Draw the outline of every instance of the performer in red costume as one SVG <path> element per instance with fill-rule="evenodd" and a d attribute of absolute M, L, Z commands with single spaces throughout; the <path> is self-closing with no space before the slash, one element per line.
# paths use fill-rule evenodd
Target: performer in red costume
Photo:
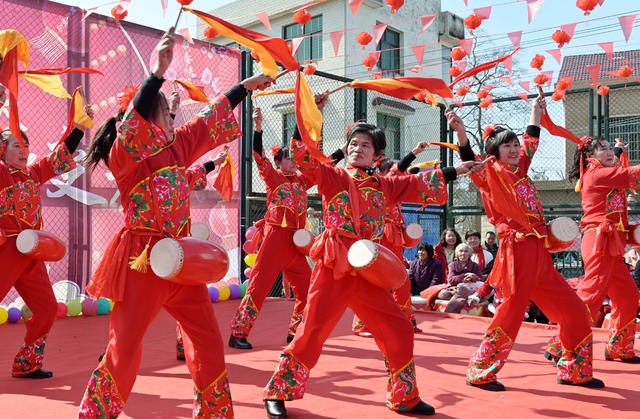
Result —
<path fill-rule="evenodd" d="M 399 203 L 387 211 L 384 217 L 384 231 L 381 240 L 381 244 L 391 250 L 402 261 L 404 261 L 403 246 L 403 229 L 405 221 L 401 211 L 401 204 Z M 388 159 L 384 159 L 377 167 L 379 173 L 383 176 L 403 176 L 415 158 L 427 148 L 427 142 L 421 142 L 398 163 Z M 411 303 L 411 285 L 408 276 L 402 286 L 393 291 L 393 297 L 413 326 L 414 332 L 418 333 L 422 331 L 417 325 L 416 320 Z M 358 335 L 364 337 L 372 337 L 371 333 L 362 320 L 355 314 L 352 325 L 353 332 Z"/>
<path fill-rule="evenodd" d="M 148 270 L 147 250 L 164 237 L 183 237 L 190 234 L 189 185 L 185 176 L 186 168 L 207 151 L 237 138 L 241 134 L 231 110 L 245 97 L 247 90 L 269 86 L 271 79 L 262 75 L 249 78 L 209 104 L 189 122 L 174 130 L 166 97 L 159 91 L 163 81 L 162 77 L 172 61 L 174 40 L 170 29 L 157 46 L 158 61 L 153 72 L 142 84 L 133 101 L 133 109 L 128 112 L 116 134 L 114 118 L 108 120 L 98 129 L 88 154 L 89 168 L 103 160 L 114 175 L 122 197 L 125 225 L 113 238 L 87 289 L 92 296 L 111 298 L 115 303 L 111 319 L 108 346 L 104 357 L 92 374 L 80 406 L 79 418 L 116 416 L 121 412 L 131 392 L 141 360 L 144 333 L 161 308 L 165 308 L 180 324 L 183 334 L 187 365 L 194 381 L 194 417 L 234 417 L 226 373 L 222 341 L 206 285 L 188 286 L 163 280 Z"/>
<path fill-rule="evenodd" d="M 52 372 L 42 369 L 42 364 L 46 339 L 55 319 L 57 308 L 57 304 L 44 261 L 34 259 L 19 252 L 16 246 L 17 235 L 24 229 L 43 230 L 40 191 L 41 185 L 50 179 L 71 170 L 76 167 L 72 156 L 83 136 L 85 127 L 78 125 L 53 151 L 50 155 L 28 165 L 29 141 L 23 131 L 22 136 L 27 148 L 24 155 L 18 142 L 9 129 L 2 130 L 0 142 L 0 234 L 6 237 L 6 242 L 0 245 L 0 259 L 3 263 L 3 273 L 0 279 L 0 300 L 2 300 L 13 286 L 33 313 L 33 317 L 26 322 L 26 332 L 24 342 L 14 360 L 12 371 L 13 377 L 40 378 L 52 377 Z M 91 115 L 91 110 L 88 108 L 84 111 Z"/>
<path fill-rule="evenodd" d="M 256 245 L 261 242 L 254 265 L 252 268 L 246 293 L 231 323 L 231 335 L 228 342 L 229 346 L 240 349 L 253 349 L 247 338 L 269 292 L 281 271 L 285 279 L 291 286 L 296 297 L 296 301 L 288 331 L 287 342 L 291 341 L 302 318 L 302 314 L 307 301 L 307 295 L 311 273 L 306 257 L 294 246 L 293 235 L 297 229 L 306 228 L 307 190 L 314 185 L 305 177 L 299 173 L 289 156 L 288 149 L 275 146 L 272 151 L 276 171 L 264 154 L 262 139 L 262 116 L 260 108 L 255 108 L 253 115 L 254 124 L 253 155 L 258 167 L 259 175 L 265 181 L 268 207 L 265 217 L 255 225 L 259 228 L 253 240 Z"/>
<path fill-rule="evenodd" d="M 386 143 L 383 131 L 371 124 L 357 123 L 348 130 L 348 165 L 344 169 L 312 159 L 305 145 L 296 139 L 292 140 L 292 157 L 302 173 L 318 185 L 318 191 L 323 197 L 325 231 L 319 236 L 309 254 L 316 263 L 312 275 L 307 304 L 302 322 L 292 342 L 282 353 L 279 365 L 265 388 L 265 408 L 270 418 L 286 418 L 284 401 L 303 398 L 311 369 L 317 363 L 323 344 L 348 306 L 369 326 L 376 342 L 383 352 L 389 372 L 387 407 L 395 411 L 416 414 L 434 414 L 434 408 L 421 401 L 418 394 L 413 357 L 413 329 L 388 290 L 374 285 L 357 275 L 347 262 L 347 252 L 351 244 L 362 238 L 379 241 L 383 234 L 383 218 L 387 205 L 392 206 L 400 202 L 411 202 L 440 204 L 447 201 L 446 181 L 456 179 L 456 173 L 464 173 L 479 166 L 477 162 L 466 162 L 455 168 L 451 167 L 411 176 L 392 177 L 378 176 L 372 167 L 374 160 L 382 156 Z"/>
<path fill-rule="evenodd" d="M 585 274 L 577 289 L 577 294 L 587 306 L 592 324 L 606 296 L 610 297 L 612 304 L 611 317 L 613 324 L 608 343 L 605 347 L 605 360 L 619 359 L 627 363 L 640 363 L 640 357 L 636 356 L 634 350 L 635 325 L 638 309 L 639 293 L 635 283 L 624 262 L 625 247 L 629 230 L 626 190 L 640 188 L 640 166 L 622 167 L 614 154 L 614 150 L 618 156 L 622 153 L 624 145 L 618 142 L 613 150 L 610 144 L 604 137 L 583 137 L 574 158 L 574 165 L 570 174 L 571 178 L 578 179 L 584 214 L 580 223 L 584 234 L 581 242 Z M 556 360 L 560 357 L 562 349 L 557 335 L 549 343 L 545 357 Z"/>
<path fill-rule="evenodd" d="M 559 335 L 563 348 L 562 358 L 558 362 L 558 383 L 598 388 L 604 387 L 603 382 L 592 375 L 592 335 L 585 306 L 575 294 L 564 279 L 554 268 L 552 259 L 545 245 L 547 234 L 542 205 L 537 191 L 527 173 L 539 143 L 540 119 L 545 105 L 544 96 L 539 96 L 533 104 L 530 120 L 521 145 L 515 133 L 501 127 L 489 127 L 485 132 L 487 154 L 495 157 L 497 161 L 481 172 L 470 176 L 480 190 L 489 221 L 496 227 L 501 243 L 496 263 L 487 281 L 499 289 L 505 299 L 498 307 L 479 349 L 471 358 L 467 373 L 467 384 L 487 390 L 504 391 L 504 387 L 497 379 L 497 374 L 505 363 L 521 325 L 525 311 L 532 299 L 552 321 L 559 323 Z M 460 148 L 460 156 L 463 161 L 473 161 L 475 157 L 467 138 L 463 121 L 452 111 L 447 111 L 447 118 L 452 128 L 456 131 Z"/>

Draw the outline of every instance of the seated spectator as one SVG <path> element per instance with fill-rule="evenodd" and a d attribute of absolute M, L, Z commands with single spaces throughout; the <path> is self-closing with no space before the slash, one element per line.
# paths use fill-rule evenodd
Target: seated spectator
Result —
<path fill-rule="evenodd" d="M 479 265 L 471 260 L 472 250 L 469 245 L 462 243 L 456 247 L 456 255 L 457 259 L 450 263 L 447 281 L 449 287 L 439 292 L 438 299 L 450 300 L 444 312 L 457 313 L 467 304 L 467 298 L 480 288 L 483 284 L 484 279 L 480 270 Z"/>
<path fill-rule="evenodd" d="M 475 230 L 470 230 L 465 235 L 465 239 L 468 245 L 472 248 L 472 253 L 471 260 L 477 263 L 479 266 L 484 278 L 486 278 L 490 272 L 493 266 L 494 256 L 486 250 L 481 247 L 481 236 L 479 232 Z"/>
<path fill-rule="evenodd" d="M 454 260 L 456 247 L 463 241 L 460 236 L 454 228 L 446 228 L 441 234 L 439 242 L 434 248 L 434 257 L 442 263 L 444 278 L 447 278 L 448 272 L 448 265 Z"/>
<path fill-rule="evenodd" d="M 418 259 L 410 262 L 409 267 L 409 278 L 411 285 L 411 295 L 419 295 L 421 291 L 431 286 L 441 284 L 444 280 L 442 263 L 438 260 L 434 258 L 434 249 L 429 243 L 421 243 L 418 247 Z"/>
<path fill-rule="evenodd" d="M 485 235 L 485 241 L 484 246 L 485 250 L 486 250 L 491 253 L 494 259 L 496 257 L 498 250 L 497 238 L 496 233 L 492 231 L 488 231 Z"/>

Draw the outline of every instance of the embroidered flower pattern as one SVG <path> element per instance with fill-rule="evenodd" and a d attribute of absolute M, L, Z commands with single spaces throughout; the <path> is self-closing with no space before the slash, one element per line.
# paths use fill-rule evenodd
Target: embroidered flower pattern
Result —
<path fill-rule="evenodd" d="M 562 357 L 563 349 L 560 339 L 557 335 L 552 337 L 548 343 L 546 350 L 548 352 L 552 355 L 558 358 Z"/>
<path fill-rule="evenodd" d="M 300 362 L 296 359 L 294 355 L 286 350 L 281 353 L 279 366 L 265 388 L 264 398 L 272 400 L 290 400 L 301 399 L 304 395 L 309 377 L 309 370 Z"/>
<path fill-rule="evenodd" d="M 222 419 L 230 419 L 234 418 L 231 396 L 226 370 L 223 375 L 205 389 L 201 391 L 194 389 L 194 395 L 193 418 Z"/>
<path fill-rule="evenodd" d="M 231 332 L 234 337 L 239 338 L 246 338 L 249 334 L 252 327 L 258 315 L 259 311 L 250 294 L 247 294 L 243 299 L 238 309 L 234 318 L 231 323 Z"/>
<path fill-rule="evenodd" d="M 505 363 L 513 345 L 513 343 L 506 333 L 499 327 L 486 331 L 486 334 L 478 350 L 472 357 L 469 364 L 467 372 L 467 381 L 474 384 L 482 384 L 496 381 L 497 374 Z"/>
<path fill-rule="evenodd" d="M 294 312 L 291 319 L 288 330 L 288 335 L 291 336 L 295 336 L 298 327 L 302 321 L 303 314 L 303 310 L 299 310 L 301 311 L 294 311 Z"/>
<path fill-rule="evenodd" d="M 592 370 L 593 355 L 592 350 L 592 336 L 591 334 L 573 351 L 565 350 L 562 356 L 556 365 L 558 369 L 558 378 L 564 380 L 570 381 L 574 383 L 580 383 L 592 380 L 593 377 Z"/>
<path fill-rule="evenodd" d="M 54 149 L 53 153 L 50 158 L 54 173 L 57 175 L 63 174 L 76 168 L 76 164 L 68 150 L 64 142 L 63 142 Z"/>
<path fill-rule="evenodd" d="M 17 377 L 28 375 L 28 374 L 42 368 L 42 364 L 45 346 L 47 335 L 44 335 L 29 345 L 25 344 L 24 343 L 14 359 L 12 370 L 12 376 Z"/>
<path fill-rule="evenodd" d="M 14 216 L 22 222 L 32 228 L 39 228 L 42 222 L 40 188 L 40 184 L 35 182 L 32 178 L 28 178 L 22 181 L 18 181 L 0 191 L 0 199 L 3 203 L 0 207 L 0 216 L 8 215 Z"/>
<path fill-rule="evenodd" d="M 418 389 L 416 383 L 415 365 L 412 359 L 405 367 L 393 374 L 390 374 L 387 387 L 387 407 L 395 411 L 403 412 L 412 409 L 419 399 Z"/>
<path fill-rule="evenodd" d="M 617 189 L 612 189 L 606 197 L 606 211 L 608 215 L 615 212 L 624 212 L 626 209 L 626 199 L 624 191 Z"/>
<path fill-rule="evenodd" d="M 515 183 L 515 190 L 519 197 L 525 205 L 527 214 L 531 214 L 536 216 L 541 215 L 542 206 L 537 189 L 528 177 L 524 177 Z"/>
<path fill-rule="evenodd" d="M 78 415 L 78 419 L 103 418 L 115 419 L 120 414 L 124 407 L 124 402 L 120 396 L 115 381 L 108 370 L 101 365 L 92 374 L 80 406 L 80 410 Z"/>
<path fill-rule="evenodd" d="M 634 341 L 635 319 L 632 319 L 627 325 L 620 329 L 612 329 L 610 333 L 609 341 L 605 347 L 605 358 L 610 359 L 621 359 L 632 358 L 635 356 L 634 347 Z"/>
<path fill-rule="evenodd" d="M 204 166 L 199 166 L 195 170 L 187 169 L 187 179 L 190 185 L 190 189 L 193 191 L 197 191 L 205 189 L 207 184 L 207 180 L 206 176 L 207 174 L 206 170 Z"/>

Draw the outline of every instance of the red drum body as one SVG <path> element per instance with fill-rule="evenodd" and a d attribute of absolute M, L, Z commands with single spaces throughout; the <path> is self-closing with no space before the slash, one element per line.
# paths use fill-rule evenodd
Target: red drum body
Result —
<path fill-rule="evenodd" d="M 191 224 L 191 236 L 198 239 L 204 240 L 208 240 L 210 235 L 210 230 L 208 226 L 204 223 L 200 222 L 196 222 Z"/>
<path fill-rule="evenodd" d="M 311 248 L 314 242 L 315 238 L 314 234 L 310 231 L 306 229 L 299 229 L 294 232 L 293 238 L 293 242 L 299 252 L 305 256 L 308 256 Z"/>
<path fill-rule="evenodd" d="M 178 239 L 165 238 L 158 241 L 153 247 L 150 254 L 150 264 L 154 273 L 161 278 L 184 285 L 200 285 L 219 281 L 225 276 L 229 267 L 229 261 L 227 253 L 222 249 L 210 242 L 192 237 L 186 237 Z"/>
<path fill-rule="evenodd" d="M 569 217 L 559 217 L 547 223 L 549 252 L 552 253 L 563 251 L 570 247 L 580 235 L 580 231 L 577 223 Z"/>
<path fill-rule="evenodd" d="M 631 225 L 629 226 L 629 230 L 627 234 L 627 242 L 630 246 L 635 247 L 640 247 L 640 224 L 634 224 L 636 225 Z"/>
<path fill-rule="evenodd" d="M 18 251 L 36 260 L 49 261 L 58 261 L 63 258 L 66 253 L 66 247 L 64 243 L 51 233 L 40 230 L 27 229 L 20 232 L 16 239 L 16 246 Z"/>
<path fill-rule="evenodd" d="M 420 244 L 424 233 L 422 226 L 416 223 L 411 223 L 403 227 L 403 233 L 402 231 L 403 239 L 403 248 L 411 248 L 415 247 Z"/>
<path fill-rule="evenodd" d="M 379 244 L 369 240 L 363 239 L 352 244 L 348 252 L 348 262 L 356 271 L 358 275 L 375 285 L 385 289 L 397 289 L 405 282 L 407 276 L 404 264 L 391 250 Z"/>

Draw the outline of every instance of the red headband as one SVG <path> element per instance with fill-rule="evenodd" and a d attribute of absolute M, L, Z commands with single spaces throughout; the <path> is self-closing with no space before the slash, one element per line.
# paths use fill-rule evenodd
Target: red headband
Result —
<path fill-rule="evenodd" d="M 583 151 L 591 145 L 593 141 L 593 138 L 589 136 L 583 136 L 580 140 L 581 143 L 578 146 L 578 150 L 582 152 Z"/>
<path fill-rule="evenodd" d="M 124 92 L 118 96 L 119 104 L 119 110 L 125 113 L 130 103 L 136 95 L 140 87 L 131 85 L 130 86 L 126 86 Z"/>
<path fill-rule="evenodd" d="M 487 126 L 486 126 L 483 132 L 482 140 L 484 141 L 492 135 L 495 130 L 495 124 L 491 124 Z"/>
<path fill-rule="evenodd" d="M 345 131 L 345 135 L 347 135 L 349 131 L 352 127 L 352 126 L 362 122 L 366 122 L 366 120 L 364 119 L 360 119 L 354 122 L 354 123 L 347 126 Z"/>

